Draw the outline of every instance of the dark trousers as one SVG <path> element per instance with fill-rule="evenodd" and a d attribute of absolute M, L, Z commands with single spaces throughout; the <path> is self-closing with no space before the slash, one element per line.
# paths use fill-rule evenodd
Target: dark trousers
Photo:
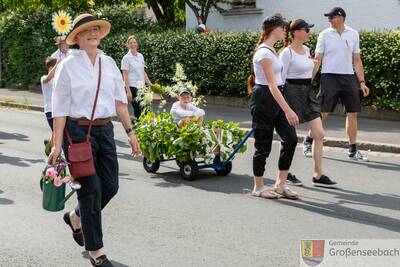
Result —
<path fill-rule="evenodd" d="M 45 113 L 47 121 L 49 125 L 49 126 L 53 132 L 53 123 L 52 112 L 47 112 Z"/>
<path fill-rule="evenodd" d="M 252 117 L 252 126 L 254 130 L 255 146 L 255 152 L 253 158 L 253 172 L 254 176 L 263 176 L 265 169 L 266 159 L 269 155 L 271 150 L 274 128 L 281 139 L 281 149 L 279 159 L 279 169 L 284 171 L 290 168 L 297 143 L 297 135 L 294 127 L 289 124 L 283 111 L 273 97 L 268 87 L 260 85 L 255 85 L 252 96 L 250 100 L 250 104 Z"/>
<path fill-rule="evenodd" d="M 141 110 L 140 103 L 136 100 L 138 89 L 135 87 L 130 87 L 131 93 L 132 93 L 133 101 L 131 101 L 131 105 L 132 105 L 134 112 L 134 116 L 137 118 L 135 119 L 139 119 L 139 118 L 141 114 Z"/>
<path fill-rule="evenodd" d="M 85 245 L 86 250 L 91 251 L 97 250 L 103 247 L 103 240 L 101 211 L 118 191 L 118 165 L 113 127 L 112 122 L 104 126 L 93 126 L 90 140 L 95 163 L 96 175 L 86 177 L 82 177 L 78 179 L 82 186 L 77 192 L 79 204 L 76 209 L 77 216 L 80 216 Z M 76 121 L 67 120 L 66 127 L 74 143 L 82 142 L 86 139 L 86 135 L 88 128 L 87 126 L 79 126 Z M 64 151 L 68 161 L 68 141 L 64 135 Z"/>

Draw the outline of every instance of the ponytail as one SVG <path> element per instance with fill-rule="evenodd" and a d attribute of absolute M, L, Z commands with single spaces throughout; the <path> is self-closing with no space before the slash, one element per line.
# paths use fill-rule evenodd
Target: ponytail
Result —
<path fill-rule="evenodd" d="M 249 96 L 251 96 L 253 92 L 253 88 L 255 84 L 255 79 L 253 67 L 253 63 L 251 61 L 250 68 L 250 74 L 247 79 L 247 92 Z M 261 35 L 252 53 L 252 60 L 253 58 L 255 53 L 260 45 L 267 39 L 269 35 L 272 30 L 268 31 L 266 31 L 264 30 Z"/>
<path fill-rule="evenodd" d="M 292 22 L 293 21 L 289 21 L 286 27 L 286 33 L 284 41 L 284 47 L 288 47 L 290 43 L 289 38 L 289 34 Z"/>

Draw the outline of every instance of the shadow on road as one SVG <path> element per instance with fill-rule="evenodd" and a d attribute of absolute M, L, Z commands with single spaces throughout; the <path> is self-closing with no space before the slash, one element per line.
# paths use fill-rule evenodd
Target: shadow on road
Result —
<path fill-rule="evenodd" d="M 116 267 L 130 267 L 130 265 L 123 264 L 118 262 L 114 260 L 111 260 L 110 258 L 111 263 Z M 90 257 L 88 252 L 86 251 L 82 251 L 82 257 L 88 260 L 89 262 Z"/>
<path fill-rule="evenodd" d="M 373 226 L 397 232 L 400 232 L 400 220 L 394 218 L 344 206 L 344 204 L 355 205 L 361 205 L 379 208 L 390 209 L 396 211 L 400 211 L 400 196 L 391 194 L 371 194 L 343 189 L 329 189 L 306 187 L 302 187 L 302 189 L 321 192 L 329 194 L 334 194 L 338 202 L 333 202 L 320 199 L 316 199 L 312 197 L 308 197 L 306 193 L 300 194 L 301 200 L 295 201 L 283 199 L 279 199 L 276 203 L 301 209 L 338 219 L 350 221 Z M 198 179 L 192 182 L 186 181 L 181 178 L 177 167 L 174 171 L 163 172 L 151 175 L 151 179 L 162 179 L 155 185 L 161 187 L 176 187 L 184 185 L 208 191 L 230 194 L 234 193 L 239 194 L 247 193 L 251 191 L 253 176 L 232 174 L 225 177 L 219 177 L 211 170 L 201 171 Z M 274 183 L 274 179 L 264 179 L 265 183 L 270 185 Z M 174 169 L 163 165 L 164 170 L 166 168 Z"/>
<path fill-rule="evenodd" d="M 6 198 L 0 198 L 0 205 L 9 205 L 14 204 L 14 201 Z"/>
<path fill-rule="evenodd" d="M 31 165 L 27 163 L 33 163 L 31 164 L 43 162 L 44 163 L 43 159 L 38 160 L 40 159 L 35 160 L 31 159 L 27 159 L 18 157 L 12 157 L 5 155 L 0 152 L 0 164 L 8 164 L 20 167 L 30 167 Z"/>
<path fill-rule="evenodd" d="M 17 133 L 9 133 L 1 131 L 0 132 L 0 139 L 7 140 L 27 141 L 30 141 L 29 137 L 25 135 Z"/>
<path fill-rule="evenodd" d="M 391 163 L 387 162 L 374 161 L 364 162 L 352 161 L 330 157 L 324 156 L 324 159 L 330 160 L 337 161 L 350 164 L 362 165 L 366 166 L 370 168 L 386 170 L 395 171 L 400 171 L 400 164 Z"/>

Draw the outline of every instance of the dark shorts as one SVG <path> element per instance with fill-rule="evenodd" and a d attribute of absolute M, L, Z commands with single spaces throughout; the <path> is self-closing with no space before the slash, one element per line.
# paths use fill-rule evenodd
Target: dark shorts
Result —
<path fill-rule="evenodd" d="M 321 112 L 333 112 L 339 100 L 344 107 L 346 112 L 361 112 L 360 92 L 361 93 L 359 84 L 357 79 L 355 75 L 351 74 L 321 74 L 321 80 L 320 91 L 318 97 L 321 103 Z"/>
<path fill-rule="evenodd" d="M 285 99 L 290 107 L 295 112 L 299 119 L 299 122 L 302 123 L 311 121 L 321 116 L 321 109 L 320 104 L 317 98 L 315 93 L 313 91 L 311 84 L 302 84 L 287 82 L 284 88 L 284 93 Z"/>

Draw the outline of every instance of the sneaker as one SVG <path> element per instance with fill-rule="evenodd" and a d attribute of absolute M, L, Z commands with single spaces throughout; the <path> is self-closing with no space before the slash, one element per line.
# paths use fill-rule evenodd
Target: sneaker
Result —
<path fill-rule="evenodd" d="M 323 187 L 335 187 L 337 184 L 337 182 L 332 181 L 330 178 L 324 175 L 320 175 L 322 176 L 318 179 L 317 179 L 314 177 L 313 176 L 312 182 L 314 186 Z"/>
<path fill-rule="evenodd" d="M 368 162 L 369 161 L 367 157 L 362 155 L 362 153 L 358 150 L 357 150 L 353 152 L 348 151 L 347 154 L 349 159 L 353 160 L 362 161 Z"/>
<path fill-rule="evenodd" d="M 305 157 L 311 158 L 312 156 L 312 143 L 309 142 L 305 139 L 304 138 L 303 145 L 303 153 Z"/>
<path fill-rule="evenodd" d="M 287 179 L 287 183 L 293 185 L 297 186 L 301 186 L 303 185 L 301 181 L 299 179 L 298 180 L 296 176 L 290 173 L 288 173 Z"/>

